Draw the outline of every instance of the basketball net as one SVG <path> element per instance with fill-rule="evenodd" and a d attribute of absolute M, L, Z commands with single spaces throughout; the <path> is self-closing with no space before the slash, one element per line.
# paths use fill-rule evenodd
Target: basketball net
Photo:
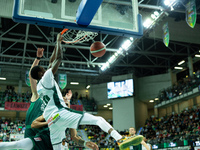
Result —
<path fill-rule="evenodd" d="M 63 42 L 67 44 L 73 44 L 82 43 L 87 41 L 92 40 L 99 34 L 95 32 L 84 31 L 80 30 L 64 29 L 63 30 L 61 33 L 61 34 L 63 38 Z"/>

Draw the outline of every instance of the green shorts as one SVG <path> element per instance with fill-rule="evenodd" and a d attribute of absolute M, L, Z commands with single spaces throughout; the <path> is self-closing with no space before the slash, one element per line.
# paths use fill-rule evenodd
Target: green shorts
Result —
<path fill-rule="evenodd" d="M 45 129 L 38 133 L 33 137 L 29 137 L 32 141 L 33 142 L 33 146 L 32 150 L 53 150 L 53 149 L 50 139 L 50 133 L 48 128 L 46 129 Z"/>
<path fill-rule="evenodd" d="M 32 128 L 27 125 L 26 128 L 24 136 L 24 138 L 33 137 L 38 133 L 44 129 L 38 129 Z"/>

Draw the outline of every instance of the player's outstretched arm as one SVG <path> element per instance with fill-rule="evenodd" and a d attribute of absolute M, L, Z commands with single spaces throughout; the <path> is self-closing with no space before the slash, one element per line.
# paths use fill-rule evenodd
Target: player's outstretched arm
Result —
<path fill-rule="evenodd" d="M 150 150 L 148 146 L 144 141 L 144 140 L 140 143 L 148 150 Z"/>
<path fill-rule="evenodd" d="M 61 43 L 62 41 L 62 35 L 59 33 L 57 36 L 56 53 L 55 59 L 52 63 L 52 68 L 51 66 L 53 74 L 55 74 L 57 71 L 62 59 L 63 59 L 63 55 Z"/>
<path fill-rule="evenodd" d="M 36 80 L 32 78 L 30 73 L 32 68 L 33 68 L 33 67 L 38 65 L 40 61 L 40 59 L 43 55 L 43 53 L 44 49 L 42 48 L 37 48 L 37 57 L 34 61 L 30 69 L 29 74 L 31 89 L 32 94 L 31 101 L 33 102 L 38 98 L 37 87 L 37 80 Z"/>
<path fill-rule="evenodd" d="M 31 127 L 32 128 L 40 128 L 48 125 L 48 122 L 46 122 L 42 114 L 41 116 L 37 118 L 32 122 Z"/>
<path fill-rule="evenodd" d="M 48 69 L 52 67 L 52 64 L 56 57 L 56 52 L 57 44 L 54 48 L 53 52 L 50 58 L 49 63 Z"/>
<path fill-rule="evenodd" d="M 80 137 L 77 135 L 77 133 L 76 129 L 74 129 L 70 128 L 70 135 L 73 141 L 77 143 L 78 144 L 83 145 L 81 146 L 85 146 L 91 149 L 95 150 L 99 150 L 98 146 L 93 142 L 89 141 L 85 141 Z"/>

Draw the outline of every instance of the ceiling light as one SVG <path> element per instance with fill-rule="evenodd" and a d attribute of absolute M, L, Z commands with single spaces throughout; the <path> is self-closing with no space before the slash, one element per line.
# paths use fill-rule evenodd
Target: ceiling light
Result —
<path fill-rule="evenodd" d="M 0 77 L 0 80 L 6 80 L 6 78 L 2 77 Z"/>
<path fill-rule="evenodd" d="M 147 28 L 152 24 L 152 21 L 149 17 L 143 24 L 143 26 Z"/>
<path fill-rule="evenodd" d="M 106 62 L 105 65 L 105 67 L 109 67 L 109 62 Z"/>
<path fill-rule="evenodd" d="M 107 108 L 109 106 L 105 105 L 103 107 Z"/>
<path fill-rule="evenodd" d="M 186 60 L 183 60 L 179 62 L 178 65 L 180 65 L 186 62 L 184 61 Z"/>
<path fill-rule="evenodd" d="M 106 69 L 103 65 L 101 68 L 102 72 L 103 71 Z"/>
<path fill-rule="evenodd" d="M 88 89 L 90 88 L 90 85 L 89 85 L 85 88 Z"/>
<path fill-rule="evenodd" d="M 200 57 L 200 55 L 196 54 L 195 57 Z"/>
<path fill-rule="evenodd" d="M 79 82 L 70 82 L 70 84 L 75 85 L 79 85 Z"/>
<path fill-rule="evenodd" d="M 159 12 L 158 11 L 154 11 L 154 14 L 157 18 L 159 16 Z"/>
<path fill-rule="evenodd" d="M 157 19 L 156 18 L 155 14 L 151 14 L 151 18 L 153 19 Z"/>
<path fill-rule="evenodd" d="M 176 0 L 165 0 L 164 3 L 167 7 L 168 6 L 172 5 L 175 1 Z"/>
<path fill-rule="evenodd" d="M 180 70 L 184 68 L 182 67 L 174 67 L 174 69 L 179 69 Z"/>
<path fill-rule="evenodd" d="M 114 61 L 115 57 L 115 55 L 113 55 L 113 57 L 112 55 L 108 61 L 110 63 L 112 63 Z"/>
<path fill-rule="evenodd" d="M 170 5 L 170 0 L 165 0 L 164 3 L 167 7 L 168 6 Z"/>
<path fill-rule="evenodd" d="M 132 37 L 130 37 L 130 40 L 133 41 L 135 39 Z"/>
<path fill-rule="evenodd" d="M 151 103 L 152 103 L 155 101 L 153 100 L 148 101 Z"/>
<path fill-rule="evenodd" d="M 132 43 L 130 40 L 126 40 L 122 45 L 122 47 L 124 50 L 128 50 L 128 49 Z"/>
<path fill-rule="evenodd" d="M 120 47 L 118 51 L 116 52 L 119 54 L 121 54 L 123 50 L 121 47 Z"/>
<path fill-rule="evenodd" d="M 112 105 L 108 103 L 107 106 L 108 106 Z"/>
<path fill-rule="evenodd" d="M 159 100 L 159 98 L 155 98 L 155 100 Z"/>
<path fill-rule="evenodd" d="M 111 107 L 108 109 L 112 110 L 114 108 Z"/>

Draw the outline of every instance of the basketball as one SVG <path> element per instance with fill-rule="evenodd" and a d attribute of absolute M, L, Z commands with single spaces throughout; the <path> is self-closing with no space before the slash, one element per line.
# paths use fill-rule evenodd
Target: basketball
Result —
<path fill-rule="evenodd" d="M 106 47 L 102 42 L 98 41 L 96 42 L 95 42 L 90 46 L 90 50 L 91 54 L 95 57 L 101 57 L 105 54 L 106 50 Z"/>

